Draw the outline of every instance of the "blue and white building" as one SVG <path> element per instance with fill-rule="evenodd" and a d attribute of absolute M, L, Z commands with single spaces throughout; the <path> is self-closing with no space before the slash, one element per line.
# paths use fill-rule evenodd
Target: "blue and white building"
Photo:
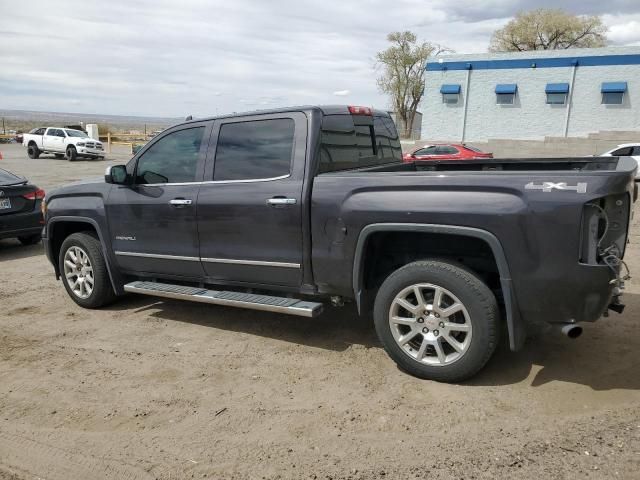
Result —
<path fill-rule="evenodd" d="M 601 131 L 638 131 L 640 136 L 640 47 L 606 47 L 608 48 L 520 52 L 492 54 L 448 55 L 430 59 L 426 68 L 426 83 L 422 106 L 422 137 L 426 139 L 448 141 L 481 141 L 491 139 L 540 139 L 546 136 L 573 137 Z"/>

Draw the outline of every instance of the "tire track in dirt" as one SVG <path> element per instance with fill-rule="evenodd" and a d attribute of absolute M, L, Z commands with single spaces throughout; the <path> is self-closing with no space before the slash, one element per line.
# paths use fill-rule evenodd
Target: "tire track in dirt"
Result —
<path fill-rule="evenodd" d="M 0 469 L 7 468 L 10 473 L 13 468 L 23 470 L 27 467 L 30 475 L 51 480 L 87 479 L 122 480 L 149 480 L 156 477 L 138 467 L 122 463 L 112 459 L 98 457 L 90 454 L 85 451 L 81 453 L 58 447 L 43 441 L 37 441 L 20 434 L 2 431 L 0 435 Z"/>

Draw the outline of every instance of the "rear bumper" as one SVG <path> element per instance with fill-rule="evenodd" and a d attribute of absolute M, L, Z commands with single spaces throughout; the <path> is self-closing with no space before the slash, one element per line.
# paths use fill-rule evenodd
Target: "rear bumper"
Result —
<path fill-rule="evenodd" d="M 23 213 L 12 214 L 0 216 L 0 238 L 14 238 L 20 236 L 27 236 L 41 233 L 43 225 L 42 220 L 42 216 L 40 212 L 40 204 L 38 201 L 34 210 L 34 211 Z"/>

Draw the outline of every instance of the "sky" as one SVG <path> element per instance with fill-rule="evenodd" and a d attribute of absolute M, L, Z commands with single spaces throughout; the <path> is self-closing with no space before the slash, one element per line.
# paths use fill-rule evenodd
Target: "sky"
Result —
<path fill-rule="evenodd" d="M 443 45 L 461 54 L 486 52 L 492 32 L 506 23 L 519 11 L 542 7 L 561 7 L 574 14 L 602 14 L 611 45 L 640 45 L 640 0 L 385 0 L 226 0 L 150 0 L 123 1 L 23 0 L 18 6 L 9 0 L 0 0 L 0 109 L 9 109 L 177 117 L 189 115 L 202 116 L 303 104 L 356 104 L 387 108 L 389 101 L 376 87 L 375 53 L 387 47 L 386 34 L 398 30 L 411 30 L 424 40 Z"/>

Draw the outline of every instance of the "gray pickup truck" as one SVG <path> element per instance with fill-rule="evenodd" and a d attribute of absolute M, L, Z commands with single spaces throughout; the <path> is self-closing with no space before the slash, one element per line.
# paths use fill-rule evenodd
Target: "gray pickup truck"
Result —
<path fill-rule="evenodd" d="M 124 165 L 109 166 L 103 178 L 62 187 L 46 196 L 43 237 L 47 255 L 72 300 L 85 308 L 98 308 L 127 292 L 311 317 L 319 315 L 325 302 L 336 306 L 352 300 L 361 315 L 372 316 L 379 338 L 389 355 L 403 369 L 419 377 L 443 381 L 461 381 L 477 373 L 492 355 L 503 331 L 513 351 L 521 347 L 528 333 L 548 324 L 574 338 L 582 332 L 578 322 L 592 322 L 610 310 L 622 312 L 620 298 L 626 273 L 623 257 L 636 192 L 634 182 L 636 162 L 629 157 L 452 161 L 403 163 L 397 131 L 388 113 L 363 107 L 309 106 L 188 121 L 163 131 Z"/>

